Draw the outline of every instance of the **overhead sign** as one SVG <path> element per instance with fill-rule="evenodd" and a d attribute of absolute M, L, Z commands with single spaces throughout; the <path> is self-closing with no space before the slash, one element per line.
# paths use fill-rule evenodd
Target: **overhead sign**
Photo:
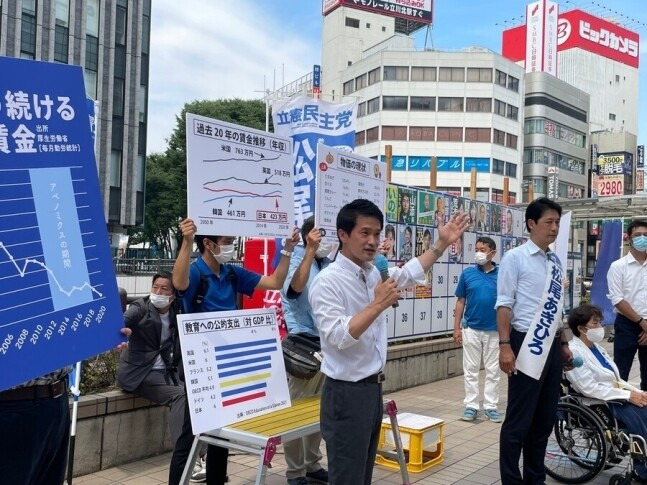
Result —
<path fill-rule="evenodd" d="M 627 174 L 632 174 L 632 155 L 624 152 L 618 152 L 614 153 L 599 154 L 597 160 L 598 175 Z"/>
<path fill-rule="evenodd" d="M 414 21 L 425 23 L 432 23 L 432 16 L 433 0 L 323 0 L 322 7 L 322 12 L 325 15 L 335 9 L 336 7 L 343 6 L 365 10 L 390 16 L 403 18 Z"/>
<path fill-rule="evenodd" d="M 548 182 L 547 193 L 547 197 L 552 200 L 557 199 L 559 195 L 558 191 L 559 179 L 559 168 L 550 165 L 547 169 L 548 177 L 547 184 Z"/>
<path fill-rule="evenodd" d="M 526 6 L 526 23 L 527 27 L 526 34 L 526 72 L 542 71 L 542 66 L 544 54 L 544 0 L 531 3 Z"/>
<path fill-rule="evenodd" d="M 599 175 L 598 178 L 598 197 L 608 197 L 624 195 L 624 175 Z"/>
<path fill-rule="evenodd" d="M 484 157 L 465 157 L 463 167 L 464 172 L 471 171 L 472 168 L 476 168 L 477 172 L 488 173 L 490 172 L 490 158 Z"/>
<path fill-rule="evenodd" d="M 124 339 L 119 330 L 123 325 L 122 310 L 117 288 L 109 242 L 89 120 L 89 113 L 81 67 L 0 57 L 0 229 L 0 391 L 12 387 L 114 347 Z"/>
<path fill-rule="evenodd" d="M 194 220 L 199 234 L 262 237 L 289 237 L 292 231 L 294 216 L 294 200 L 292 166 L 292 143 L 288 138 L 265 132 L 188 113 L 186 119 L 188 216 Z"/>
<path fill-rule="evenodd" d="M 181 344 L 187 391 L 187 403 L 189 407 L 193 433 L 197 434 L 291 406 L 275 308 L 178 315 L 178 332 Z"/>
<path fill-rule="evenodd" d="M 579 48 L 625 64 L 635 68 L 639 68 L 639 34 L 578 9 L 574 9 L 564 13 L 559 14 L 557 24 L 557 52 L 573 48 Z M 525 60 L 530 53 L 526 41 L 529 28 L 526 24 L 503 31 L 502 39 L 502 55 L 515 62 Z"/>
<path fill-rule="evenodd" d="M 462 157 L 437 157 L 437 170 L 444 172 L 462 172 Z"/>
<path fill-rule="evenodd" d="M 342 206 L 358 198 L 371 200 L 384 212 L 386 201 L 386 167 L 383 162 L 319 144 L 317 148 L 317 183 L 315 219 L 315 227 L 320 229 L 324 241 L 337 244 L 336 218 Z"/>
<path fill-rule="evenodd" d="M 313 65 L 312 84 L 312 91 L 316 98 L 321 92 L 321 65 Z"/>

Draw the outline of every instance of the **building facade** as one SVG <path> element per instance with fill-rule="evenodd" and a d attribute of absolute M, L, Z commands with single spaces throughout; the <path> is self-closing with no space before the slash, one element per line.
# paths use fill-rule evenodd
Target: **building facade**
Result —
<path fill-rule="evenodd" d="M 144 195 L 150 32 L 151 0 L 0 0 L 0 55 L 77 65 L 83 68 L 87 96 L 98 101 L 97 134 L 97 163 L 105 214 L 114 247 L 118 244 L 118 237 L 127 227 L 142 224 L 144 215 Z"/>

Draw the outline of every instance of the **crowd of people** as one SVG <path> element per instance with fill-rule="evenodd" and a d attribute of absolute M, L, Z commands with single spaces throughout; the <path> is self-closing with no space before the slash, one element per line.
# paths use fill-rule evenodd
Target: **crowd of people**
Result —
<path fill-rule="evenodd" d="M 280 290 L 288 331 L 312 342 L 324 356 L 319 373 L 308 379 L 289 375 L 288 389 L 292 400 L 321 395 L 320 433 L 284 443 L 287 485 L 315 483 L 342 485 L 370 485 L 383 415 L 382 387 L 387 351 L 386 310 L 397 302 L 403 289 L 425 282 L 432 265 L 471 227 L 481 222 L 474 205 L 466 214 L 459 210 L 438 227 L 436 241 L 426 243 L 423 253 L 391 268 L 386 278 L 372 264 L 378 253 L 393 254 L 393 227 L 385 229 L 383 212 L 372 202 L 361 198 L 343 206 L 337 217 L 338 252 L 331 262 L 332 246 L 324 242 L 311 217 L 285 241 L 277 267 L 269 277 L 229 264 L 234 254 L 234 236 L 201 236 L 191 218 L 179 224 L 184 239 L 172 271 L 154 275 L 150 295 L 131 303 L 124 316 L 128 347 L 121 352 L 117 382 L 122 389 L 169 407 L 169 427 L 173 445 L 168 484 L 179 485 L 194 440 L 186 394 L 176 319 L 177 314 L 239 310 L 241 294 L 250 296 L 257 289 Z M 474 263 L 461 274 L 457 288 L 453 338 L 462 347 L 465 392 L 463 420 L 474 421 L 480 412 L 479 373 L 482 360 L 486 371 L 482 406 L 484 417 L 500 425 L 500 478 L 503 485 L 545 483 L 544 454 L 555 420 L 563 373 L 583 395 L 607 401 L 613 415 L 624 422 L 631 432 L 647 437 L 647 231 L 647 221 L 636 220 L 626 229 L 630 252 L 612 265 L 608 274 L 609 298 L 616 308 L 614 359 L 598 344 L 604 337 L 600 309 L 587 303 L 572 310 L 567 320 L 572 339 L 562 329 L 562 306 L 565 278 L 562 263 L 551 248 L 557 237 L 562 210 L 556 202 L 542 198 L 529 203 L 524 217 L 529 240 L 506 253 L 500 264 L 495 264 L 496 242 L 486 235 L 476 239 Z M 66 461 L 69 420 L 67 394 L 67 369 L 63 369 L 0 393 L 0 425 L 9 439 L 0 440 L 0 476 L 9 483 L 62 484 Z M 192 478 L 211 484 L 221 485 L 227 482 L 228 449 L 209 445 L 201 453 Z M 639 354 L 641 373 L 640 388 L 626 382 L 635 353 Z M 499 407 L 499 385 L 502 374 L 509 379 L 505 419 Z M 635 467 L 637 480 L 647 480 L 647 467 Z M 321 438 L 327 450 L 328 470 L 322 466 Z M 581 356 L 585 365 L 576 368 L 572 366 L 573 355 Z M 195 243 L 200 256 L 191 262 Z"/>

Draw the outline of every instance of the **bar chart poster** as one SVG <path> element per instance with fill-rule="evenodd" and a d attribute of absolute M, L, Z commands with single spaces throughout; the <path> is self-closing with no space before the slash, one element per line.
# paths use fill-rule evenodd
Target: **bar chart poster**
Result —
<path fill-rule="evenodd" d="M 236 311 L 178 315 L 178 325 L 191 419 L 194 435 L 291 406 L 275 309 L 251 309 Z"/>
<path fill-rule="evenodd" d="M 119 330 L 124 324 L 111 256 L 97 172 L 82 70 L 73 66 L 0 57 L 0 390 L 6 389 L 114 347 L 123 339 Z"/>

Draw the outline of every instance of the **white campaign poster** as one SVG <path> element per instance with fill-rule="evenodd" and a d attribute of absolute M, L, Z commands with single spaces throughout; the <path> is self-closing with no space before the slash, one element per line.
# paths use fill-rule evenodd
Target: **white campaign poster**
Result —
<path fill-rule="evenodd" d="M 188 113 L 186 117 L 187 160 L 187 188 L 188 216 L 193 219 L 198 229 L 198 235 L 225 235 L 259 237 L 289 237 L 292 231 L 294 216 L 294 202 L 292 142 L 289 138 Z"/>
<path fill-rule="evenodd" d="M 323 240 L 330 243 L 337 243 L 336 224 L 336 217 L 342 206 L 356 199 L 361 198 L 371 200 L 384 212 L 386 199 L 386 166 L 383 162 L 319 144 L 317 148 L 317 161 L 315 219 L 315 226 L 322 231 Z"/>
<path fill-rule="evenodd" d="M 560 220 L 560 226 L 558 235 L 555 244 L 555 252 L 561 263 L 564 271 L 566 273 L 567 262 L 569 249 L 570 229 L 572 214 L 570 211 L 564 214 L 563 214 Z"/>
<path fill-rule="evenodd" d="M 178 331 L 181 343 L 188 403 L 194 435 L 291 406 L 275 310 L 271 308 L 236 311 L 178 315 Z"/>

